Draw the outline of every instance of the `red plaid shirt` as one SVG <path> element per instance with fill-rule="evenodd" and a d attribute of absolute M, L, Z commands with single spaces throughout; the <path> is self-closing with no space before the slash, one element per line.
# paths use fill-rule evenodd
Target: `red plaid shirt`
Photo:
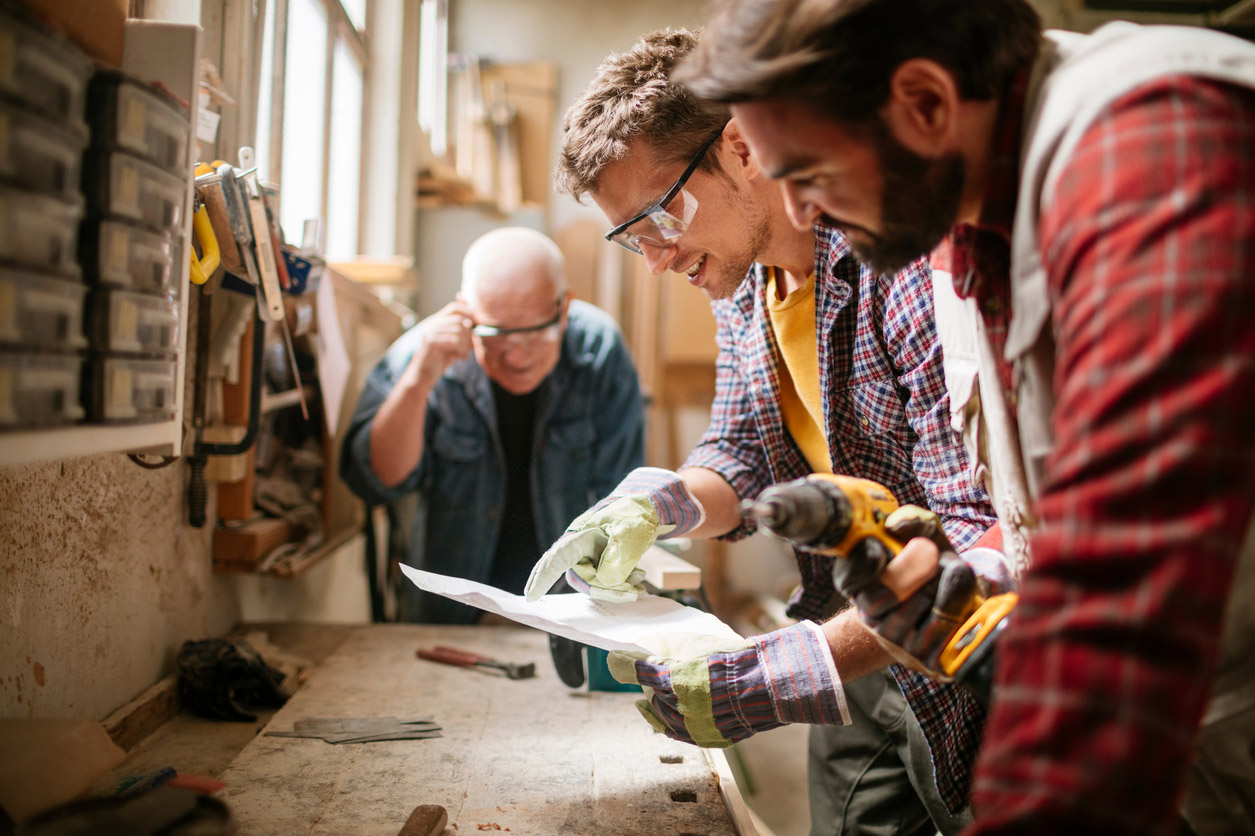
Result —
<path fill-rule="evenodd" d="M 1255 92 L 1199 79 L 1173 75 L 1143 86 L 1114 103 L 1084 136 L 1040 222 L 1041 254 L 1048 273 L 1056 351 L 1054 444 L 1038 504 L 1041 528 L 1032 541 L 1033 564 L 1022 581 L 1020 602 L 1000 644 L 994 702 L 974 780 L 975 833 L 1069 833 L 1142 834 L 1174 832 L 1196 729 L 1207 698 L 1235 561 L 1255 503 L 1255 153 Z M 1010 203 L 994 199 L 978 230 L 964 229 L 952 242 L 956 284 L 975 293 L 992 328 L 1005 324 L 1009 302 L 1005 255 Z M 1017 172 L 1002 166 L 989 188 L 1004 195 Z M 1006 107 L 1000 137 L 1013 136 L 1022 112 Z"/>

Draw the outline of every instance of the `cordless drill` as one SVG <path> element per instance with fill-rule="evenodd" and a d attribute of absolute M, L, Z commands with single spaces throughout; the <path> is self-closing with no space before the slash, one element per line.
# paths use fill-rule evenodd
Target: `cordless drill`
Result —
<path fill-rule="evenodd" d="M 867 561 L 862 567 L 842 566 L 841 576 L 849 587 L 850 577 L 868 580 L 880 574 L 891 559 L 901 551 L 903 545 L 885 530 L 884 520 L 900 506 L 891 491 L 874 481 L 841 475 L 817 474 L 769 487 L 755 500 L 747 500 L 742 507 L 764 530 L 790 542 L 800 550 L 837 556 L 839 560 Z M 950 622 L 958 627 L 950 634 L 936 660 L 935 670 L 964 682 L 982 700 L 987 699 L 993 645 L 1018 597 L 1012 592 L 986 598 L 978 591 L 973 574 L 964 571 L 970 582 L 956 586 L 941 582 L 931 609 L 937 623 Z"/>

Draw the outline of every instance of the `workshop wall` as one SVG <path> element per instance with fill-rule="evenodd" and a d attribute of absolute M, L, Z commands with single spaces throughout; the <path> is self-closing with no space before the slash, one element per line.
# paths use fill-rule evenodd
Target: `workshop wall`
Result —
<path fill-rule="evenodd" d="M 145 470 L 118 453 L 41 464 L 0 468 L 0 717 L 104 717 L 171 671 L 178 646 L 186 639 L 224 634 L 237 620 L 234 600 L 222 580 L 211 575 L 209 540 L 212 528 L 194 529 L 186 525 L 185 470 L 181 463 L 159 470 Z"/>

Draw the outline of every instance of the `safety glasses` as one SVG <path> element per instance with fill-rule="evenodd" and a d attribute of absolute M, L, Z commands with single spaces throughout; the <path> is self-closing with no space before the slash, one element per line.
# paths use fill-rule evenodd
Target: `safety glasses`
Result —
<path fill-rule="evenodd" d="M 704 142 L 681 175 L 660 199 L 626 222 L 609 231 L 605 237 L 638 254 L 643 254 L 642 244 L 658 247 L 672 246 L 689 226 L 697 209 L 697 201 L 684 187 L 710 147 L 722 133 L 721 129 Z"/>
<path fill-rule="evenodd" d="M 486 346 L 500 346 L 512 342 L 525 342 L 530 343 L 550 341 L 557 337 L 562 314 L 562 298 L 557 300 L 557 309 L 553 318 L 537 325 L 518 327 L 505 327 L 483 324 L 478 324 L 472 327 L 472 334 L 483 339 Z"/>

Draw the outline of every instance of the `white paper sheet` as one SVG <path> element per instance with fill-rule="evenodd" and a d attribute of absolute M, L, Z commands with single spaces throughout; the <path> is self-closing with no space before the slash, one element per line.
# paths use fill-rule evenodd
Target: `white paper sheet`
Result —
<path fill-rule="evenodd" d="M 708 637 L 737 642 L 742 638 L 730 627 L 713 615 L 663 597 L 646 595 L 633 602 L 613 603 L 596 601 L 583 594 L 547 595 L 532 604 L 524 598 L 481 583 L 424 571 L 401 565 L 402 572 L 419 588 L 508 618 L 517 622 L 603 649 L 656 654 L 673 653 L 687 641 L 698 642 Z"/>

